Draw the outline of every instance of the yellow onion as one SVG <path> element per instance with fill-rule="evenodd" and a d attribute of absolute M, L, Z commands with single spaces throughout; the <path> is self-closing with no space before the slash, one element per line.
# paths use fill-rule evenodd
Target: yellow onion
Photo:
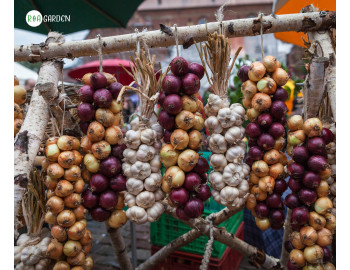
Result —
<path fill-rule="evenodd" d="M 198 109 L 197 103 L 197 99 L 196 97 L 191 95 L 192 96 L 189 96 L 185 95 L 181 97 L 182 103 L 182 109 L 185 110 L 189 111 L 193 113 L 195 113 Z"/>
<path fill-rule="evenodd" d="M 197 113 L 194 114 L 194 120 L 193 129 L 198 130 L 202 130 L 204 127 L 204 120 L 201 114 L 197 112 Z"/>
<path fill-rule="evenodd" d="M 59 137 L 51 137 L 47 139 L 45 145 L 46 146 L 50 145 L 51 144 L 57 144 L 58 138 Z"/>
<path fill-rule="evenodd" d="M 336 270 L 335 266 L 331 263 L 329 262 L 325 263 L 327 264 L 322 265 L 323 269 L 322 267 L 322 270 Z"/>
<path fill-rule="evenodd" d="M 313 227 L 309 226 L 305 226 L 300 229 L 300 234 L 304 245 L 309 246 L 311 246 L 315 244 L 318 238 L 318 235 L 316 231 Z"/>
<path fill-rule="evenodd" d="M 162 163 L 165 167 L 168 167 L 176 165 L 179 154 L 179 151 L 175 150 L 173 146 L 171 144 L 167 144 L 163 146 L 160 152 L 160 159 Z"/>
<path fill-rule="evenodd" d="M 325 247 L 331 244 L 332 244 L 332 240 L 333 238 L 332 233 L 329 229 L 325 228 L 322 228 L 317 232 L 318 236 L 317 244 L 322 247 Z"/>
<path fill-rule="evenodd" d="M 164 179 L 169 183 L 171 187 L 176 188 L 177 188 L 183 185 L 185 179 L 185 175 L 184 171 L 177 166 L 170 166 L 165 172 Z"/>
<path fill-rule="evenodd" d="M 69 181 L 77 181 L 80 177 L 81 179 L 81 170 L 79 166 L 75 165 L 73 165 L 73 166 L 66 170 L 65 170 L 64 174 L 64 178 Z"/>
<path fill-rule="evenodd" d="M 116 79 L 114 74 L 103 72 L 103 76 L 104 74 L 107 79 L 107 86 L 108 86 L 113 83 L 118 81 L 116 80 L 118 79 Z"/>
<path fill-rule="evenodd" d="M 83 158 L 81 154 L 76 150 L 72 150 L 74 157 L 74 165 L 75 165 L 79 166 L 81 163 Z"/>
<path fill-rule="evenodd" d="M 188 145 L 191 149 L 195 150 L 199 148 L 201 145 L 202 141 L 202 137 L 201 133 L 197 130 L 193 130 L 188 133 L 189 141 Z"/>
<path fill-rule="evenodd" d="M 89 183 L 91 176 L 91 174 L 87 168 L 83 168 L 81 175 L 81 176 L 83 179 L 85 183 Z M 94 156 L 93 158 L 97 160 Z"/>
<path fill-rule="evenodd" d="M 117 99 L 114 99 L 112 102 L 110 108 L 109 106 L 109 110 L 113 112 L 115 114 L 117 114 L 122 111 L 123 107 L 122 102 L 117 102 Z"/>
<path fill-rule="evenodd" d="M 273 191 L 275 184 L 275 179 L 270 176 L 267 176 L 260 178 L 258 185 L 259 187 L 262 191 L 270 193 L 270 194 L 274 192 Z"/>
<path fill-rule="evenodd" d="M 257 206 L 257 201 L 254 195 L 253 194 L 249 194 L 246 200 L 246 205 L 247 209 L 251 210 L 255 209 L 256 204 Z"/>
<path fill-rule="evenodd" d="M 289 78 L 289 76 L 287 72 L 281 68 L 277 68 L 272 74 L 272 78 L 279 86 L 283 86 L 288 82 Z"/>
<path fill-rule="evenodd" d="M 123 134 L 121 130 L 118 126 L 110 126 L 112 127 L 108 127 L 105 132 L 105 139 L 109 144 L 114 145 L 120 143 L 123 138 Z"/>
<path fill-rule="evenodd" d="M 248 74 L 249 79 L 255 82 L 259 81 L 265 75 L 266 71 L 266 69 L 264 65 L 260 62 L 254 62 L 250 65 L 249 69 Z"/>
<path fill-rule="evenodd" d="M 77 255 L 81 252 L 82 248 L 81 242 L 73 240 L 68 240 L 64 245 L 63 249 L 63 253 L 68 257 L 72 257 Z"/>
<path fill-rule="evenodd" d="M 14 86 L 14 102 L 18 104 L 19 105 L 21 105 L 25 103 L 26 102 L 26 98 L 27 92 L 24 88 L 18 85 Z"/>
<path fill-rule="evenodd" d="M 57 179 L 53 178 L 48 175 L 46 175 L 44 179 L 44 182 L 45 186 L 49 189 L 55 189 L 57 185 L 58 182 Z"/>
<path fill-rule="evenodd" d="M 74 184 L 74 191 L 77 193 L 82 193 L 84 189 L 85 185 L 85 183 L 83 179 L 81 178 L 79 178 Z"/>
<path fill-rule="evenodd" d="M 96 142 L 100 141 L 104 138 L 105 134 L 105 129 L 103 126 L 103 125 L 96 121 L 95 121 L 91 123 L 90 124 L 87 131 L 87 136 L 90 140 L 92 142 Z"/>
<path fill-rule="evenodd" d="M 84 85 L 90 85 L 90 78 L 92 74 L 93 73 L 86 73 L 82 78 L 81 80 Z"/>
<path fill-rule="evenodd" d="M 62 135 L 64 136 L 59 137 L 57 141 L 57 145 L 59 149 L 63 151 L 72 150 L 73 148 L 74 140 L 73 142 L 73 137 L 66 135 Z"/>
<path fill-rule="evenodd" d="M 263 58 L 262 62 L 265 67 L 267 72 L 272 72 L 276 70 L 279 66 L 279 62 L 277 60 L 274 56 L 268 55 Z"/>
<path fill-rule="evenodd" d="M 284 170 L 284 166 L 280 163 L 277 163 L 271 166 L 270 167 L 269 172 L 269 176 L 273 177 L 275 179 L 280 179 L 284 178 L 285 174 Z"/>
<path fill-rule="evenodd" d="M 336 217 L 332 214 L 328 213 L 326 214 L 325 215 L 326 223 L 325 227 L 330 230 L 333 231 L 336 227 Z"/>
<path fill-rule="evenodd" d="M 187 130 L 193 127 L 194 123 L 194 114 L 189 111 L 183 110 L 178 114 L 176 115 L 175 120 L 176 126 L 181 129 L 186 130 Z"/>
<path fill-rule="evenodd" d="M 197 99 L 197 109 L 198 107 L 197 112 L 202 113 L 203 111 L 204 110 L 202 101 L 199 99 Z"/>
<path fill-rule="evenodd" d="M 258 81 L 257 86 L 258 90 L 262 93 L 264 93 L 270 95 L 274 94 L 276 91 L 277 87 L 276 83 L 272 78 L 268 77 L 265 77 Z"/>
<path fill-rule="evenodd" d="M 114 210 L 111 215 L 108 219 L 108 222 L 109 226 L 116 229 L 124 225 L 127 221 L 127 217 L 125 211 L 121 210 Z"/>
<path fill-rule="evenodd" d="M 286 151 L 286 152 L 289 156 L 293 156 L 293 152 L 294 146 L 293 146 L 289 144 L 287 144 Z"/>
<path fill-rule="evenodd" d="M 89 153 L 84 156 L 84 164 L 89 172 L 93 173 L 97 173 L 99 169 L 100 164 L 96 157 L 92 154 Z"/>
<path fill-rule="evenodd" d="M 88 137 L 89 136 L 83 136 L 81 139 L 81 147 L 83 151 L 83 152 L 88 153 L 90 151 L 91 151 L 92 142 L 91 141 Z"/>
<path fill-rule="evenodd" d="M 16 76 L 15 74 L 14 77 L 14 86 L 19 85 L 19 81 L 17 77 Z"/>
<path fill-rule="evenodd" d="M 78 138 L 74 137 L 72 137 L 73 142 L 72 146 L 72 150 L 79 150 L 80 146 L 80 142 Z"/>
<path fill-rule="evenodd" d="M 66 229 L 58 225 L 54 225 L 51 229 L 51 235 L 60 242 L 63 242 L 67 240 L 67 234 Z M 63 250 L 63 245 L 62 248 Z"/>
<path fill-rule="evenodd" d="M 48 167 L 50 163 L 46 158 L 44 158 L 41 163 L 42 170 L 46 172 Z"/>
<path fill-rule="evenodd" d="M 61 243 L 55 239 L 52 239 L 48 246 L 47 247 L 46 252 L 49 258 L 58 260 L 62 255 L 63 251 L 63 247 L 62 243 Z"/>
<path fill-rule="evenodd" d="M 46 204 L 46 208 L 54 214 L 58 214 L 60 212 L 64 209 L 64 202 L 61 198 L 57 196 L 54 196 L 47 200 Z"/>
<path fill-rule="evenodd" d="M 119 126 L 121 125 L 122 113 L 120 112 L 116 114 L 115 115 L 113 125 L 114 126 Z"/>
<path fill-rule="evenodd" d="M 111 110 L 103 108 L 100 108 L 96 110 L 95 116 L 96 120 L 100 123 L 105 127 L 111 127 L 114 121 L 114 114 Z"/>
<path fill-rule="evenodd" d="M 254 185 L 254 187 L 253 185 L 250 191 L 250 193 L 254 195 L 257 201 L 264 201 L 267 197 L 267 192 L 264 191 L 260 189 L 258 185 Z"/>
<path fill-rule="evenodd" d="M 69 228 L 67 232 L 68 236 L 70 240 L 79 240 L 84 236 L 85 230 L 86 227 L 84 223 L 77 221 L 70 227 Z"/>
<path fill-rule="evenodd" d="M 253 172 L 251 172 L 249 178 L 250 183 L 255 184 L 253 185 L 258 185 L 260 178 Z"/>
<path fill-rule="evenodd" d="M 295 249 L 300 249 L 298 250 L 304 249 L 305 246 L 302 240 L 301 234 L 299 232 L 295 231 L 293 231 L 290 236 L 290 240 L 292 244 Z"/>
<path fill-rule="evenodd" d="M 255 161 L 252 166 L 252 170 L 256 176 L 257 175 L 259 177 L 263 177 L 268 175 L 269 173 L 269 169 L 268 165 L 265 161 L 261 160 L 257 160 L 259 161 Z"/>
<path fill-rule="evenodd" d="M 177 129 L 173 131 L 170 137 L 170 142 L 173 147 L 177 150 L 181 150 L 185 149 L 188 145 L 189 141 L 189 136 L 187 132 L 185 130 L 181 129 Z"/>
<path fill-rule="evenodd" d="M 47 175 L 54 179 L 58 179 L 62 177 L 64 174 L 64 169 L 57 163 L 53 163 L 49 165 L 47 169 Z"/>
<path fill-rule="evenodd" d="M 264 154 L 263 159 L 268 165 L 272 165 L 278 163 L 280 159 L 281 155 L 280 154 L 277 150 L 273 149 L 268 151 Z"/>
<path fill-rule="evenodd" d="M 124 193 L 119 192 L 118 195 L 118 201 L 116 206 L 115 207 L 116 210 L 121 210 L 125 207 L 124 200 Z"/>
<path fill-rule="evenodd" d="M 288 164 L 288 159 L 285 153 L 281 152 L 279 152 L 280 154 L 280 158 L 279 163 L 280 163 L 284 166 Z"/>
<path fill-rule="evenodd" d="M 85 230 L 83 236 L 79 241 L 82 245 L 86 245 L 90 244 L 93 238 L 90 230 L 86 229 Z"/>
<path fill-rule="evenodd" d="M 93 266 L 93 261 L 91 257 L 89 255 L 87 258 L 86 256 L 83 266 L 84 266 L 84 270 L 92 270 Z"/>
<path fill-rule="evenodd" d="M 303 130 L 298 130 L 290 132 L 289 130 L 287 137 L 287 141 L 289 145 L 294 147 L 303 144 L 306 138 L 305 134 Z"/>
<path fill-rule="evenodd" d="M 54 270 L 71 270 L 70 265 L 65 261 L 57 261 L 54 266 L 53 269 Z"/>
<path fill-rule="evenodd" d="M 58 214 L 57 218 L 57 222 L 60 226 L 65 227 L 69 227 L 73 225 L 76 221 L 76 219 L 74 213 L 70 210 L 64 210 Z"/>
<path fill-rule="evenodd" d="M 55 191 L 55 194 L 60 197 L 65 197 L 73 193 L 74 189 L 73 185 L 68 181 L 66 180 L 60 180 L 57 184 Z"/>
<path fill-rule="evenodd" d="M 252 100 L 244 96 L 242 102 L 243 106 L 248 109 L 252 108 Z"/>
<path fill-rule="evenodd" d="M 302 251 L 297 249 L 294 249 L 290 252 L 289 257 L 290 261 L 293 265 L 299 267 L 303 267 L 306 263 L 306 259 L 305 261 L 304 255 Z"/>
<path fill-rule="evenodd" d="M 303 119 L 301 115 L 294 115 L 288 118 L 287 123 L 288 128 L 290 131 L 294 131 L 303 129 L 303 123 L 304 125 Z"/>
<path fill-rule="evenodd" d="M 81 201 L 82 199 L 80 194 L 76 193 L 72 193 L 64 198 L 64 203 L 66 207 L 70 208 L 74 208 L 78 207 L 81 203 Z"/>
<path fill-rule="evenodd" d="M 100 160 L 102 159 L 106 159 L 109 155 L 111 151 L 111 147 L 109 143 L 105 141 L 101 141 L 93 144 L 91 148 L 93 154 L 96 158 Z"/>
<path fill-rule="evenodd" d="M 306 247 L 304 250 L 304 256 L 307 262 L 312 264 L 321 263 L 324 255 L 323 250 L 320 246 L 316 245 L 312 245 L 314 246 Z"/>
<path fill-rule="evenodd" d="M 245 98 L 251 100 L 253 97 L 258 91 L 258 89 L 256 83 L 250 80 L 248 80 L 243 83 L 242 82 L 241 91 Z"/>
<path fill-rule="evenodd" d="M 277 150 L 278 151 L 282 151 L 283 147 L 284 149 L 285 143 L 285 139 L 284 137 L 280 137 L 276 139 L 275 142 L 273 149 Z"/>
<path fill-rule="evenodd" d="M 71 265 L 75 266 L 80 265 L 80 266 L 84 264 L 85 259 L 85 255 L 84 252 L 80 252 L 79 254 L 73 257 L 69 257 L 67 258 L 67 262 Z"/>
<path fill-rule="evenodd" d="M 51 162 L 56 162 L 58 158 L 59 154 L 60 156 L 60 151 L 57 145 L 58 144 L 51 144 L 45 147 L 45 154 L 47 159 Z"/>
<path fill-rule="evenodd" d="M 269 95 L 262 93 L 256 93 L 252 99 L 252 105 L 254 109 L 260 112 L 261 112 L 265 111 L 271 107 L 271 99 Z"/>
<path fill-rule="evenodd" d="M 328 196 L 330 190 L 329 185 L 327 182 L 328 181 L 322 180 L 319 185 L 316 189 L 317 195 L 319 197 L 324 197 Z"/>
<path fill-rule="evenodd" d="M 257 226 L 260 230 L 264 231 L 270 228 L 271 225 L 270 222 L 269 218 L 261 218 L 255 217 L 255 222 Z"/>
<path fill-rule="evenodd" d="M 54 190 L 50 189 L 48 189 L 46 193 L 46 198 L 49 199 L 54 196 L 55 196 Z"/>
<path fill-rule="evenodd" d="M 57 215 L 52 213 L 53 212 L 50 211 L 46 212 L 44 219 L 46 223 L 51 224 L 56 224 L 57 220 Z"/>
<path fill-rule="evenodd" d="M 180 153 L 177 161 L 178 165 L 183 171 L 188 172 L 192 170 L 196 165 L 198 161 L 199 157 L 198 153 L 190 149 L 186 149 L 186 150 Z"/>
<path fill-rule="evenodd" d="M 16 135 L 20 130 L 23 123 L 23 120 L 21 119 L 15 119 L 14 122 L 14 136 L 16 136 Z"/>
<path fill-rule="evenodd" d="M 84 219 L 86 213 L 87 215 L 88 211 L 83 205 L 80 205 L 74 209 L 73 208 L 73 212 L 75 216 L 77 221 L 81 221 L 79 220 Z"/>
<path fill-rule="evenodd" d="M 260 114 L 260 112 L 254 108 L 251 108 L 247 110 L 247 116 L 249 120 L 249 121 L 253 122 L 257 119 Z"/>
<path fill-rule="evenodd" d="M 322 215 L 325 215 L 332 207 L 333 209 L 333 204 L 331 200 L 327 197 L 322 197 L 317 199 L 314 205 L 314 208 L 316 212 Z"/>
<path fill-rule="evenodd" d="M 89 243 L 89 244 L 82 246 L 82 251 L 84 254 L 85 255 L 89 254 L 91 250 L 92 246 L 92 243 Z"/>
<path fill-rule="evenodd" d="M 63 151 L 65 152 L 61 152 L 61 153 L 58 157 L 58 164 L 62 167 L 66 169 L 67 169 L 74 165 L 74 155 L 72 151 Z"/>
<path fill-rule="evenodd" d="M 303 130 L 308 137 L 322 136 L 322 122 L 317 118 L 310 118 L 305 121 L 303 126 Z"/>
<path fill-rule="evenodd" d="M 171 187 L 170 183 L 166 180 L 165 175 L 162 179 L 162 182 L 161 187 L 162 191 L 166 193 L 170 193 L 171 189 Z"/>
<path fill-rule="evenodd" d="M 326 219 L 324 217 L 313 211 L 309 213 L 309 223 L 314 229 L 318 231 L 319 230 L 323 228 L 326 224 Z"/>
<path fill-rule="evenodd" d="M 332 173 L 331 168 L 327 168 L 322 171 L 318 173 L 321 178 L 321 180 L 326 180 L 330 177 Z"/>

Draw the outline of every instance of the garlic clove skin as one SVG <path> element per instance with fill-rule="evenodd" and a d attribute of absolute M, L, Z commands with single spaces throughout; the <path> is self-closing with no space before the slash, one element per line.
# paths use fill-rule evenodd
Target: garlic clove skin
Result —
<path fill-rule="evenodd" d="M 235 200 L 235 199 L 239 197 L 239 190 L 237 188 L 229 186 L 225 186 L 220 192 L 221 201 L 225 203 L 225 205 L 227 205 Z"/>
<path fill-rule="evenodd" d="M 160 187 L 159 189 L 158 189 L 155 191 L 154 192 L 155 199 L 156 201 L 160 201 L 164 199 L 165 195 L 164 197 L 164 193 Z"/>
<path fill-rule="evenodd" d="M 148 218 L 148 216 L 146 211 L 144 208 L 137 206 L 133 206 L 127 210 L 126 213 L 127 217 L 132 221 L 138 224 L 143 224 L 147 222 Z"/>
<path fill-rule="evenodd" d="M 143 183 L 144 182 L 140 180 L 135 178 L 129 178 L 126 183 L 126 187 L 128 192 L 129 193 L 136 196 L 137 195 L 142 191 L 144 187 Z"/>
<path fill-rule="evenodd" d="M 147 213 L 148 219 L 149 222 L 153 222 L 158 220 L 164 211 L 165 209 L 162 203 L 159 202 L 155 202 L 153 206 L 147 209 Z"/>
<path fill-rule="evenodd" d="M 162 179 L 161 173 L 152 173 L 149 177 L 144 180 L 144 188 L 148 191 L 154 192 L 155 191 L 161 187 Z"/>
<path fill-rule="evenodd" d="M 137 161 L 131 166 L 130 171 L 132 176 L 138 179 L 143 180 L 148 177 L 151 173 L 151 167 L 149 163 L 145 163 L 140 161 Z"/>
<path fill-rule="evenodd" d="M 130 123 L 131 127 L 132 130 L 136 131 L 140 130 L 139 129 L 140 120 L 139 117 L 135 117 Z"/>
<path fill-rule="evenodd" d="M 142 130 L 140 134 L 140 138 L 141 142 L 147 145 L 152 145 L 155 141 L 157 139 L 157 135 L 156 131 L 150 128 L 145 128 L 147 129 Z"/>
<path fill-rule="evenodd" d="M 242 180 L 238 186 L 237 187 L 239 191 L 239 197 L 242 198 L 248 193 L 249 189 L 249 184 L 247 180 Z"/>
<path fill-rule="evenodd" d="M 138 152 L 130 148 L 128 148 L 123 151 L 124 160 L 122 161 L 127 162 L 131 164 L 133 164 L 137 161 L 136 154 Z"/>
<path fill-rule="evenodd" d="M 224 154 L 227 150 L 227 144 L 225 139 L 223 135 L 219 134 L 214 134 L 210 136 L 209 141 L 209 148 L 213 153 L 220 154 Z"/>
<path fill-rule="evenodd" d="M 128 130 L 125 135 L 125 143 L 128 148 L 134 149 L 137 150 L 141 143 L 140 137 L 141 135 L 141 133 L 138 129 L 137 131 L 132 130 Z"/>
<path fill-rule="evenodd" d="M 147 191 L 143 191 L 137 195 L 136 198 L 136 204 L 139 206 L 143 208 L 148 208 L 152 206 L 155 202 L 155 197 L 153 192 Z"/>
<path fill-rule="evenodd" d="M 239 185 L 243 178 L 241 177 L 243 174 L 243 167 L 239 166 L 238 165 L 233 163 L 230 163 L 224 168 L 223 173 L 223 181 L 228 185 L 232 187 L 235 187 Z"/>
<path fill-rule="evenodd" d="M 215 190 L 219 191 L 226 186 L 225 182 L 223 181 L 222 174 L 220 172 L 212 171 L 209 175 L 208 180 L 210 184 L 211 187 Z"/>
<path fill-rule="evenodd" d="M 227 161 L 224 155 L 222 154 L 211 154 L 210 159 L 209 157 L 210 162 L 210 166 L 214 169 L 213 170 L 221 172 L 223 171 L 227 164 Z"/>
<path fill-rule="evenodd" d="M 223 108 L 218 111 L 218 113 L 217 118 L 220 123 L 220 125 L 224 128 L 228 128 L 234 125 L 235 121 L 237 121 L 236 117 L 233 115 L 232 111 L 228 108 Z"/>
<path fill-rule="evenodd" d="M 245 133 L 245 129 L 242 127 L 232 126 L 234 127 L 229 128 L 224 135 L 224 137 L 227 143 L 231 145 L 234 144 L 235 144 L 239 141 L 243 139 Z"/>
<path fill-rule="evenodd" d="M 154 147 L 145 144 L 141 144 L 136 152 L 136 159 L 143 162 L 147 162 L 154 158 L 156 151 Z"/>
<path fill-rule="evenodd" d="M 136 205 L 136 197 L 130 193 L 126 192 L 124 195 L 124 201 L 125 205 L 129 207 L 129 208 Z"/>
<path fill-rule="evenodd" d="M 226 158 L 228 162 L 237 163 L 242 163 L 243 160 L 245 155 L 245 149 L 247 148 L 243 148 L 239 145 L 235 145 L 235 146 L 229 148 L 226 153 Z"/>
<path fill-rule="evenodd" d="M 232 113 L 236 114 L 242 119 L 244 119 L 246 111 L 245 110 L 241 104 L 239 103 L 234 103 L 229 107 L 232 112 Z"/>
<path fill-rule="evenodd" d="M 162 126 L 159 123 L 155 123 L 151 125 L 151 127 L 156 133 L 156 137 L 159 141 L 160 140 L 162 139 L 164 134 L 164 130 Z"/>
<path fill-rule="evenodd" d="M 160 157 L 158 154 L 154 156 L 154 157 L 149 163 L 151 167 L 151 171 L 152 173 L 156 173 L 160 171 L 161 167 L 161 164 Z"/>
<path fill-rule="evenodd" d="M 209 116 L 205 121 L 205 126 L 210 134 L 217 133 L 215 134 L 220 134 L 223 130 L 222 126 L 220 124 L 219 120 L 214 116 Z"/>
<path fill-rule="evenodd" d="M 131 173 L 130 168 L 131 170 L 131 164 L 127 163 L 128 162 L 123 162 L 122 165 L 123 174 L 127 177 L 129 178 L 131 177 Z"/>

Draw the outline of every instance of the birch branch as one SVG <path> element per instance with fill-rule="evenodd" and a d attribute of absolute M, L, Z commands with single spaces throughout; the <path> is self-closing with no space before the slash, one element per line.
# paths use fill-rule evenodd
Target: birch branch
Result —
<path fill-rule="evenodd" d="M 129 257 L 127 251 L 125 243 L 119 229 L 115 229 L 110 227 L 106 221 L 105 225 L 108 233 L 117 258 L 121 269 L 124 270 L 132 270 L 133 268 Z"/>
<path fill-rule="evenodd" d="M 60 58 L 68 58 L 72 59 L 77 57 L 97 55 L 100 42 L 98 38 L 88 40 L 67 42 L 60 44 L 48 44 L 40 45 L 36 44 L 16 46 L 14 50 L 14 58 L 15 62 L 22 61 L 36 62 Z M 324 16 L 317 12 L 312 12 L 301 14 L 276 15 L 275 18 L 271 15 L 263 17 L 263 34 L 289 31 L 304 32 L 322 30 L 327 30 L 330 28 L 335 28 L 336 12 L 332 12 L 327 12 Z M 247 36 L 254 36 L 260 34 L 261 23 L 259 18 L 252 18 L 223 21 L 223 32 L 228 38 Z M 191 44 L 191 41 L 201 42 L 207 40 L 207 30 L 211 33 L 216 32 L 220 24 L 217 22 L 206 24 L 182 27 L 177 27 L 178 38 L 179 44 L 187 46 Z M 102 38 L 102 54 L 107 54 L 125 51 L 136 50 L 136 44 L 137 34 L 129 34 Z M 163 47 L 171 46 L 176 44 L 175 37 L 166 34 L 159 30 L 143 33 L 142 37 L 146 42 L 150 48 Z M 171 31 L 176 31 L 173 27 Z"/>

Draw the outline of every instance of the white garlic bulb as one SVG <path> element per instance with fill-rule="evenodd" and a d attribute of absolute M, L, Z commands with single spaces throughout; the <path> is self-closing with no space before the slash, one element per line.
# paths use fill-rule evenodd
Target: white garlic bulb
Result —
<path fill-rule="evenodd" d="M 130 130 L 128 130 L 125 135 L 125 143 L 128 148 L 136 149 L 140 146 L 141 142 L 140 137 L 141 133 L 138 129 L 138 131 Z"/>
<path fill-rule="evenodd" d="M 229 107 L 229 102 L 227 98 L 225 99 L 220 98 L 219 96 L 214 94 L 210 94 L 208 98 L 206 107 L 209 107 L 209 110 L 215 113 L 216 113 L 222 108 Z"/>
<path fill-rule="evenodd" d="M 162 142 L 160 140 L 156 140 L 152 146 L 155 148 L 158 153 L 161 149 L 162 147 Z"/>
<path fill-rule="evenodd" d="M 159 219 L 162 214 L 163 213 L 165 209 L 162 203 L 158 202 L 155 202 L 152 207 L 148 208 L 147 211 L 148 220 L 149 222 L 153 222 Z"/>
<path fill-rule="evenodd" d="M 131 173 L 130 168 L 131 170 L 131 164 L 127 163 L 128 162 L 123 162 L 122 165 L 123 174 L 127 177 L 131 177 Z"/>
<path fill-rule="evenodd" d="M 155 200 L 158 201 L 163 200 L 164 198 L 164 193 L 162 189 L 160 188 L 155 191 L 154 192 Z"/>
<path fill-rule="evenodd" d="M 224 155 L 222 154 L 211 154 L 210 159 L 210 165 L 213 169 L 213 170 L 222 172 L 227 164 L 227 161 Z"/>
<path fill-rule="evenodd" d="M 137 161 L 136 156 L 137 151 L 134 150 L 130 148 L 126 148 L 123 152 L 124 160 L 124 162 L 131 163 L 129 164 L 133 164 Z"/>
<path fill-rule="evenodd" d="M 143 183 L 144 182 L 140 180 L 135 178 L 128 178 L 126 182 L 126 186 L 128 193 L 129 193 L 136 196 L 137 195 L 142 191 L 144 187 Z"/>
<path fill-rule="evenodd" d="M 162 178 L 161 173 L 152 173 L 151 175 L 144 180 L 144 188 L 148 191 L 154 192 L 155 191 L 160 187 L 162 182 Z"/>
<path fill-rule="evenodd" d="M 127 216 L 129 220 L 130 220 L 137 223 L 138 224 L 143 224 L 147 222 L 148 218 L 146 210 L 144 208 L 137 206 L 133 206 L 127 210 L 126 213 Z"/>
<path fill-rule="evenodd" d="M 239 191 L 239 196 L 242 198 L 248 193 L 249 189 L 249 184 L 247 180 L 242 180 L 238 186 L 237 187 Z"/>
<path fill-rule="evenodd" d="M 223 172 L 222 177 L 223 175 L 223 181 L 228 185 L 234 187 L 239 185 L 242 180 L 243 171 L 243 167 L 233 163 L 229 163 L 224 169 Z"/>
<path fill-rule="evenodd" d="M 225 182 L 223 181 L 222 174 L 219 172 L 213 171 L 211 172 L 210 173 L 208 179 L 209 182 L 211 187 L 216 190 L 220 191 L 224 186 L 225 188 Z"/>
<path fill-rule="evenodd" d="M 249 165 L 248 165 L 245 163 L 244 162 L 242 166 L 243 168 L 242 167 L 244 177 L 242 178 L 246 178 L 250 173 L 250 169 Z"/>
<path fill-rule="evenodd" d="M 151 167 L 149 163 L 145 163 L 140 161 L 136 161 L 131 167 L 130 171 L 132 176 L 138 179 L 143 180 L 148 177 L 151 173 Z"/>
<path fill-rule="evenodd" d="M 158 123 L 155 123 L 151 125 L 151 128 L 156 132 L 156 136 L 158 140 L 162 139 L 164 134 L 164 130 L 162 126 Z"/>
<path fill-rule="evenodd" d="M 220 203 L 221 199 L 220 195 L 220 191 L 218 191 L 214 189 L 212 189 L 211 192 L 213 198 L 216 202 Z"/>
<path fill-rule="evenodd" d="M 226 153 L 226 158 L 228 162 L 236 163 L 240 163 L 243 161 L 245 154 L 245 148 L 240 147 L 242 146 L 236 145 L 229 148 Z"/>
<path fill-rule="evenodd" d="M 154 156 L 154 157 L 149 163 L 151 167 L 151 172 L 154 173 L 159 172 L 161 168 L 161 164 L 160 157 L 158 154 Z"/>
<path fill-rule="evenodd" d="M 218 134 L 222 132 L 223 130 L 222 126 L 220 124 L 219 120 L 214 116 L 209 116 L 205 121 L 205 126 L 210 134 L 216 133 Z"/>
<path fill-rule="evenodd" d="M 226 205 L 234 201 L 239 195 L 239 190 L 237 188 L 229 186 L 225 186 L 220 192 L 221 201 L 225 203 L 224 205 Z"/>
<path fill-rule="evenodd" d="M 157 137 L 157 135 L 156 131 L 150 128 L 147 128 L 141 131 L 141 133 L 140 138 L 141 142 L 147 145 L 152 145 L 155 141 Z"/>
<path fill-rule="evenodd" d="M 223 154 L 227 151 L 227 144 L 225 138 L 220 134 L 214 134 L 210 136 L 209 141 L 209 146 L 210 150 L 214 153 Z"/>
<path fill-rule="evenodd" d="M 236 118 L 233 114 L 232 111 L 228 108 L 223 108 L 218 111 L 218 113 L 217 118 L 220 123 L 220 125 L 224 128 L 228 128 L 234 125 L 235 120 L 236 122 Z"/>
<path fill-rule="evenodd" d="M 232 126 L 234 127 L 229 128 L 224 135 L 224 137 L 227 143 L 233 145 L 231 144 L 235 144 L 242 139 L 243 139 L 245 133 L 245 129 L 242 127 Z"/>
<path fill-rule="evenodd" d="M 141 207 L 144 208 L 148 208 L 152 206 L 155 202 L 155 197 L 153 192 L 145 191 L 143 191 L 137 195 L 136 198 L 136 204 Z"/>
<path fill-rule="evenodd" d="M 154 158 L 156 151 L 153 147 L 145 144 L 141 144 L 138 149 L 136 153 L 136 159 L 143 162 L 147 162 Z"/>
<path fill-rule="evenodd" d="M 241 104 L 239 103 L 233 103 L 230 107 L 231 111 L 235 114 L 236 114 L 242 119 L 244 119 L 245 115 L 245 110 Z"/>
<path fill-rule="evenodd" d="M 130 193 L 126 192 L 125 191 L 124 197 L 124 201 L 125 205 L 129 208 L 136 205 L 136 197 Z"/>
<path fill-rule="evenodd" d="M 140 121 L 139 117 L 135 117 L 130 123 L 131 127 L 131 129 L 135 131 L 139 130 L 139 127 Z"/>

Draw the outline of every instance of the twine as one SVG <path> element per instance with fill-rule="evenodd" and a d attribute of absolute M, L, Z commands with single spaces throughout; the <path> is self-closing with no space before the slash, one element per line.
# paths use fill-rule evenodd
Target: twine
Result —
<path fill-rule="evenodd" d="M 174 24 L 174 29 L 175 27 L 174 34 L 176 45 L 177 57 L 179 57 L 179 46 L 178 37 L 177 24 Z"/>
<path fill-rule="evenodd" d="M 97 37 L 99 40 L 98 57 L 99 55 L 99 72 L 102 73 L 103 71 L 103 63 L 102 48 L 103 45 L 102 40 L 100 34 L 98 34 Z"/>
<path fill-rule="evenodd" d="M 261 45 L 261 51 L 262 61 L 264 57 L 264 53 L 263 38 L 263 15 L 264 17 L 263 13 L 260 13 L 259 15 L 261 27 L 260 29 Z"/>
<path fill-rule="evenodd" d="M 216 217 L 216 213 L 212 213 L 212 214 L 208 216 L 209 226 L 209 239 L 206 245 L 205 253 L 204 253 L 200 268 L 200 270 L 206 270 L 208 269 L 209 261 L 211 256 L 212 250 L 212 246 L 214 241 L 213 232 L 214 227 L 213 223 L 213 219 Z"/>

